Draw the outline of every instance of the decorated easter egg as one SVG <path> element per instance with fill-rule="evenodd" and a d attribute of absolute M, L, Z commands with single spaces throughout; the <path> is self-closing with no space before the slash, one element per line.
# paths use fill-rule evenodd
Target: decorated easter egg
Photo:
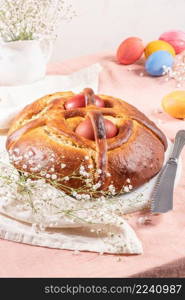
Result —
<path fill-rule="evenodd" d="M 175 51 L 173 47 L 168 43 L 164 41 L 160 40 L 155 40 L 157 41 L 153 41 L 149 43 L 146 47 L 144 51 L 145 53 L 146 58 L 150 56 L 153 53 L 157 51 L 162 50 L 169 52 L 170 54 L 174 56 L 175 55 Z"/>
<path fill-rule="evenodd" d="M 162 102 L 162 106 L 165 112 L 169 114 L 171 116 L 175 118 L 185 118 L 185 90 L 177 90 L 179 91 L 174 91 L 170 93 L 163 97 Z"/>
<path fill-rule="evenodd" d="M 85 137 L 87 139 L 94 140 L 95 138 L 94 133 L 93 126 L 90 119 L 88 118 L 78 125 L 75 131 L 78 135 Z M 104 119 L 105 128 L 106 134 L 106 138 L 111 138 L 115 136 L 116 136 L 117 132 L 117 128 L 115 124 L 113 124 L 110 120 Z"/>
<path fill-rule="evenodd" d="M 145 66 L 146 71 L 151 75 L 154 76 L 159 76 L 164 75 L 165 68 L 168 67 L 172 67 L 174 61 L 173 57 L 169 52 L 161 50 L 159 50 L 150 55 L 146 61 Z"/>
<path fill-rule="evenodd" d="M 127 65 L 130 64 L 134 63 L 136 61 L 142 56 L 144 49 L 143 41 L 139 38 L 135 37 L 130 37 L 123 41 L 118 48 L 116 56 L 119 63 Z"/>
<path fill-rule="evenodd" d="M 78 94 L 74 96 L 68 100 L 67 101 L 65 104 L 65 109 L 68 110 L 81 107 L 85 107 L 86 106 L 85 101 L 85 95 L 83 94 Z M 96 95 L 95 96 L 95 106 L 100 107 L 104 107 L 104 102 L 101 98 Z"/>
<path fill-rule="evenodd" d="M 185 32 L 176 30 L 171 31 L 167 32 L 166 32 L 161 35 L 159 39 L 168 42 L 173 47 L 175 51 L 177 55 L 178 54 L 185 50 Z"/>

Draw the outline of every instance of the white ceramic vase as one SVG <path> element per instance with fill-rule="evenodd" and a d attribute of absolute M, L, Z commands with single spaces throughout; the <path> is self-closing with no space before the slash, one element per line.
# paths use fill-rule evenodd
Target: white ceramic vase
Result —
<path fill-rule="evenodd" d="M 36 81 L 43 78 L 45 76 L 47 63 L 51 55 L 52 49 L 52 42 L 48 40 L 24 40 L 22 41 L 16 41 L 4 43 L 0 43 L 0 86 L 10 86 L 28 84 Z"/>

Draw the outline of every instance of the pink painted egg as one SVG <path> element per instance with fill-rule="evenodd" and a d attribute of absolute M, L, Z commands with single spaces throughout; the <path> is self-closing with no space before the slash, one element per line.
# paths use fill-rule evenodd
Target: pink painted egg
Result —
<path fill-rule="evenodd" d="M 185 50 L 185 32 L 176 30 L 174 30 L 172 31 L 166 32 L 161 35 L 159 39 L 168 42 L 175 50 L 176 54 L 178 54 Z"/>
<path fill-rule="evenodd" d="M 128 65 L 133 63 L 137 61 L 142 55 L 144 50 L 144 46 L 143 42 L 140 38 L 134 37 L 130 37 L 126 39 L 120 44 L 120 45 L 117 50 L 116 56 L 117 60 L 120 64 L 123 64 Z"/>

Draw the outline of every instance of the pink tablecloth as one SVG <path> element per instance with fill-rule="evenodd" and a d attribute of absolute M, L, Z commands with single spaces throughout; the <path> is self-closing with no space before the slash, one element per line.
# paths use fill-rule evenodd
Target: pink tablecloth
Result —
<path fill-rule="evenodd" d="M 51 249 L 26 245 L 0 240 L 0 277 L 135 277 L 149 276 L 156 277 L 185 276 L 185 171 L 185 150 L 182 155 L 183 161 L 183 172 L 179 183 L 175 190 L 174 201 L 174 210 L 164 215 L 157 220 L 155 225 L 138 225 L 137 221 L 138 215 L 130 219 L 131 224 L 135 229 L 143 244 L 144 254 L 140 255 L 121 256 L 121 260 L 118 261 L 117 256 L 111 255 L 100 255 L 96 253 L 89 253 L 85 252 L 75 255 L 70 251 Z M 100 75 L 99 88 L 99 92 L 120 97 L 133 104 L 158 123 L 158 126 L 162 128 L 168 137 L 173 139 L 175 132 L 179 129 L 185 128 L 185 121 L 174 120 L 163 113 L 159 114 L 155 109 L 159 107 L 161 99 L 165 94 L 175 89 L 175 82 L 164 83 L 163 78 L 153 78 L 146 76 L 138 76 L 142 70 L 142 64 L 132 66 L 133 70 L 129 71 L 127 66 L 118 65 L 112 55 L 108 53 L 90 56 L 61 63 L 57 63 L 48 67 L 48 74 L 64 74 L 74 71 L 98 61 L 101 62 L 104 68 Z"/>

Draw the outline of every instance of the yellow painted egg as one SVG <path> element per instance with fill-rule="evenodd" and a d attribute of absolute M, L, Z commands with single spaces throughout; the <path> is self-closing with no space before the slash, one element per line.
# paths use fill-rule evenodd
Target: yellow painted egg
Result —
<path fill-rule="evenodd" d="M 170 93 L 163 97 L 162 102 L 162 106 L 165 112 L 167 113 L 174 118 L 185 119 L 185 90 L 177 90 L 179 91 L 174 91 Z"/>
<path fill-rule="evenodd" d="M 146 58 L 150 56 L 153 53 L 160 50 L 166 51 L 173 55 L 174 57 L 175 55 L 175 51 L 173 47 L 168 43 L 164 41 L 160 40 L 156 40 L 151 42 L 146 46 L 144 51 L 145 55 Z"/>

